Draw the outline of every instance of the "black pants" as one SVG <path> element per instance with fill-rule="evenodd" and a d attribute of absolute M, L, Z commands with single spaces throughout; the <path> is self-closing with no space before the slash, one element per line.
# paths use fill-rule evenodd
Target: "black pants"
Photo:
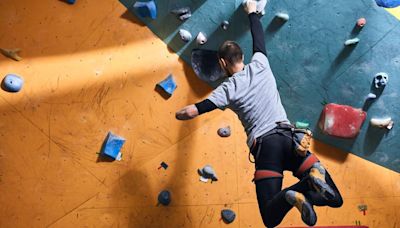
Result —
<path fill-rule="evenodd" d="M 335 192 L 335 198 L 329 201 L 320 196 L 311 186 L 309 182 L 308 170 L 300 179 L 297 183 L 283 190 L 282 189 L 282 178 L 269 178 L 256 181 L 256 188 L 257 198 L 261 215 L 265 226 L 268 227 L 274 227 L 280 224 L 286 214 L 293 206 L 288 203 L 285 198 L 285 193 L 289 190 L 297 191 L 305 195 L 309 202 L 317 206 L 321 206 L 340 207 L 343 203 L 342 197 L 330 176 L 328 172 L 326 172 L 325 179 Z M 257 144 L 252 150 L 252 152 L 260 149 L 259 155 L 255 162 L 256 170 L 270 170 L 278 172 L 282 174 L 285 169 L 295 173 L 304 160 L 306 158 L 296 155 L 293 151 L 292 141 L 290 138 L 278 133 L 276 133 L 263 138 L 261 143 Z M 283 134 L 290 136 L 291 132 L 284 132 Z M 307 156 L 311 155 L 309 152 Z"/>

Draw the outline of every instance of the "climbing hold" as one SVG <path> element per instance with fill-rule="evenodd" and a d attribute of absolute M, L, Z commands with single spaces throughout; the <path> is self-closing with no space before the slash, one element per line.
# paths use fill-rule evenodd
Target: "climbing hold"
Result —
<path fill-rule="evenodd" d="M 167 78 L 157 84 L 157 86 L 161 87 L 165 92 L 169 94 L 170 97 L 174 91 L 177 87 L 177 86 L 173 78 L 172 74 L 170 74 Z"/>
<path fill-rule="evenodd" d="M 171 13 L 176 15 L 180 15 L 184 14 L 191 13 L 190 7 L 180 7 L 182 8 L 178 8 L 171 10 Z"/>
<path fill-rule="evenodd" d="M 75 0 L 65 0 L 68 2 L 66 3 L 73 4 L 77 1 Z"/>
<path fill-rule="evenodd" d="M 379 88 L 384 87 L 387 85 L 389 78 L 388 74 L 383 72 L 382 72 L 375 74 L 374 80 L 375 88 Z"/>
<path fill-rule="evenodd" d="M 372 126 L 380 128 L 388 128 L 386 129 L 390 130 L 392 129 L 394 124 L 393 120 L 389 117 L 387 118 L 371 118 L 370 123 Z"/>
<path fill-rule="evenodd" d="M 295 127 L 299 129 L 305 129 L 309 127 L 309 123 L 305 122 L 302 122 L 298 121 L 295 123 Z"/>
<path fill-rule="evenodd" d="M 156 19 L 157 15 L 157 10 L 155 2 L 152 0 L 151 1 L 143 2 L 136 2 L 133 6 L 141 17 L 149 17 L 153 19 Z"/>
<path fill-rule="evenodd" d="M 121 160 L 122 156 L 121 149 L 126 140 L 122 137 L 115 135 L 111 132 L 109 132 L 106 138 L 102 148 L 101 153 L 102 154 L 106 155 L 116 160 Z"/>
<path fill-rule="evenodd" d="M 162 168 L 164 168 L 166 170 L 168 168 L 168 164 L 164 163 L 166 162 L 161 162 L 159 169 Z"/>
<path fill-rule="evenodd" d="M 207 41 L 207 39 L 205 35 L 201 32 L 200 31 L 196 39 L 197 43 L 201 45 L 205 44 Z"/>
<path fill-rule="evenodd" d="M 225 76 L 225 73 L 222 69 L 219 63 L 217 51 L 209 50 L 198 49 L 194 49 L 192 50 L 191 61 L 192 67 L 197 76 L 202 80 L 206 82 L 211 84 L 217 82 L 217 81 Z"/>
<path fill-rule="evenodd" d="M 366 23 L 366 19 L 364 18 L 359 18 L 357 21 L 357 26 L 360 27 L 364 27 Z"/>
<path fill-rule="evenodd" d="M 184 21 L 191 17 L 192 14 L 191 13 L 190 7 L 181 7 L 183 8 L 178 8 L 171 10 L 171 13 L 176 15 L 181 21 Z"/>
<path fill-rule="evenodd" d="M 394 8 L 398 6 L 400 6 L 400 0 L 375 0 L 378 6 L 388 8 Z"/>
<path fill-rule="evenodd" d="M 186 20 L 192 16 L 189 12 L 188 14 L 184 14 L 180 16 L 179 15 L 179 19 L 182 21 L 185 21 Z"/>
<path fill-rule="evenodd" d="M 221 216 L 223 221 L 227 224 L 228 224 L 232 223 L 235 219 L 236 216 L 234 211 L 233 211 L 229 209 L 225 209 L 221 211 Z"/>
<path fill-rule="evenodd" d="M 207 179 L 211 179 L 213 181 L 217 181 L 218 179 L 215 172 L 211 166 L 209 165 L 207 165 L 202 168 L 203 169 L 198 169 L 198 172 L 200 176 Z"/>
<path fill-rule="evenodd" d="M 231 130 L 229 125 L 228 127 L 226 127 L 218 129 L 218 131 L 217 132 L 220 137 L 229 137 L 231 134 Z"/>
<path fill-rule="evenodd" d="M 224 30 L 228 30 L 230 24 L 229 21 L 225 20 L 221 23 L 222 30 L 223 29 Z"/>
<path fill-rule="evenodd" d="M 360 212 L 363 212 L 363 215 L 366 215 L 366 212 L 368 208 L 367 205 L 363 204 L 359 204 L 361 205 L 358 205 L 358 208 Z"/>
<path fill-rule="evenodd" d="M 179 34 L 181 38 L 184 42 L 190 42 L 188 41 L 192 40 L 192 36 L 190 32 L 186 30 L 182 29 L 180 29 L 179 32 Z"/>
<path fill-rule="evenodd" d="M 321 114 L 319 122 L 319 126 L 323 133 L 333 136 L 344 138 L 353 138 L 357 136 L 365 119 L 367 115 L 363 110 L 355 108 L 345 105 L 340 105 L 331 103 L 326 105 L 323 110 Z"/>
<path fill-rule="evenodd" d="M 9 92 L 16 92 L 20 91 L 22 87 L 24 82 L 22 78 L 14 74 L 7 74 L 3 80 L 1 84 L 1 88 L 6 91 Z"/>
<path fill-rule="evenodd" d="M 358 38 L 354 38 L 352 39 L 346 40 L 345 43 L 346 46 L 354 45 L 358 43 L 359 43 L 360 39 Z"/>
<path fill-rule="evenodd" d="M 375 99 L 377 97 L 374 93 L 370 93 L 367 95 L 367 99 Z"/>
<path fill-rule="evenodd" d="M 5 56 L 12 59 L 17 61 L 21 61 L 23 59 L 17 54 L 21 51 L 20 50 L 19 48 L 11 49 L 0 48 L 0 52 Z"/>
<path fill-rule="evenodd" d="M 264 15 L 265 13 L 265 7 L 268 1 L 269 0 L 257 0 L 256 13 L 259 14 Z M 244 0 L 242 4 L 245 8 L 248 0 Z"/>
<path fill-rule="evenodd" d="M 277 13 L 275 16 L 280 19 L 284 21 L 288 21 L 290 17 L 289 16 L 287 13 Z"/>
<path fill-rule="evenodd" d="M 171 195 L 169 191 L 165 190 L 164 190 L 160 192 L 158 196 L 158 203 L 164 205 L 164 206 L 168 206 L 170 204 L 171 200 Z"/>

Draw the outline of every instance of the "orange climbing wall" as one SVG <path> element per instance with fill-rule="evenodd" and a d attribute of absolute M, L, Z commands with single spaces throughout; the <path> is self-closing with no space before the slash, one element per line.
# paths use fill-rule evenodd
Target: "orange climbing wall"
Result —
<path fill-rule="evenodd" d="M 191 69 L 185 64 L 145 27 L 126 11 L 118 1 L 95 0 L 78 0 L 75 5 L 69 5 L 57 0 L 29 1 L 1 0 L 0 5 L 0 47 L 7 48 L 21 47 L 24 61 L 16 62 L 0 56 L 0 74 L 17 73 L 25 78 L 25 86 L 20 93 L 10 94 L 0 90 L 0 227 L 252 227 L 262 227 L 252 182 L 253 167 L 248 161 L 243 129 L 233 113 L 229 111 L 216 111 L 189 122 L 180 122 L 174 119 L 174 113 L 178 108 L 204 98 L 211 90 L 196 78 Z M 315 141 L 314 150 L 329 169 L 344 197 L 345 205 L 340 209 L 317 208 L 318 225 L 354 225 L 356 220 L 370 227 L 400 227 L 400 178 L 399 174 Z M 97 152 L 109 130 L 126 138 L 122 161 L 112 163 L 98 160 Z M 155 89 L 155 84 L 165 78 L 170 72 L 175 76 L 178 88 L 171 98 L 166 100 Z M 214 166 L 220 180 L 212 184 L 199 183 L 196 169 L 208 163 Z M 231 208 L 237 212 L 237 220 L 232 225 L 225 225 L 218 219 L 222 208 Z M 164 189 L 171 190 L 173 201 L 169 207 L 156 207 L 157 193 Z M 298 226 L 302 224 L 297 211 L 291 210 L 281 226 Z M 232 126 L 233 134 L 230 138 L 219 138 L 216 134 L 217 129 L 227 125 Z M 363 215 L 356 207 L 360 204 L 368 204 L 367 214 Z M 168 170 L 157 169 L 162 160 L 169 164 Z M 288 173 L 285 186 L 295 181 Z"/>

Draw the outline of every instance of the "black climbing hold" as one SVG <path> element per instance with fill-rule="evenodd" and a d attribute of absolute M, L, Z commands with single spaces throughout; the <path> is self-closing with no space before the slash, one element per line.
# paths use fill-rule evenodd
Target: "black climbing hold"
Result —
<path fill-rule="evenodd" d="M 165 169 L 169 168 L 168 167 L 168 164 L 164 163 L 166 162 L 161 162 L 160 166 Z"/>
<path fill-rule="evenodd" d="M 227 22 L 226 20 L 222 22 L 221 25 L 222 29 L 224 30 L 228 30 L 230 24 L 228 20 Z"/>
<path fill-rule="evenodd" d="M 234 211 L 233 211 L 229 209 L 225 209 L 221 211 L 221 216 L 224 222 L 228 224 L 232 223 L 235 219 L 236 216 Z"/>
<path fill-rule="evenodd" d="M 160 192 L 158 196 L 158 202 L 163 205 L 166 206 L 168 206 L 170 204 L 171 200 L 171 195 L 169 191 L 165 190 L 161 192 Z"/>
<path fill-rule="evenodd" d="M 212 85 L 216 85 L 218 80 L 222 79 L 225 75 L 225 73 L 219 64 L 218 56 L 217 51 L 200 49 L 192 49 L 191 61 L 192 67 L 197 76 L 202 80 Z"/>

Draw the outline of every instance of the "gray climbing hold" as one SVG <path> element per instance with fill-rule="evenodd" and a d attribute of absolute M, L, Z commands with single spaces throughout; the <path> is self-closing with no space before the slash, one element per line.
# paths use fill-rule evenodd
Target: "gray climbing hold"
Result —
<path fill-rule="evenodd" d="M 169 191 L 165 190 L 161 192 L 160 192 L 158 196 L 158 200 L 159 204 L 161 204 L 165 206 L 168 206 L 170 204 L 171 200 L 171 195 Z"/>
<path fill-rule="evenodd" d="M 352 39 L 346 40 L 345 43 L 346 46 L 354 45 L 358 43 L 359 43 L 360 39 L 358 38 L 354 38 Z"/>
<path fill-rule="evenodd" d="M 231 130 L 229 125 L 228 127 L 226 127 L 218 129 L 218 131 L 217 132 L 220 137 L 229 137 L 231 134 Z"/>
<path fill-rule="evenodd" d="M 389 78 L 388 74 L 383 72 L 382 72 L 375 74 L 374 80 L 375 88 L 379 88 L 384 87 L 387 85 Z"/>
<path fill-rule="evenodd" d="M 19 48 L 11 49 L 0 48 L 0 53 L 7 57 L 12 59 L 16 61 L 21 61 L 22 59 L 19 55 L 20 50 Z"/>
<path fill-rule="evenodd" d="M 228 224 L 232 223 L 235 219 L 236 216 L 234 211 L 233 211 L 229 209 L 225 209 L 221 211 L 221 216 L 223 221 Z"/>
<path fill-rule="evenodd" d="M 190 7 L 180 7 L 182 8 L 178 8 L 171 10 L 171 13 L 176 15 L 181 21 L 185 21 L 186 20 L 192 16 L 191 12 Z"/>
<path fill-rule="evenodd" d="M 1 88 L 6 91 L 9 92 L 17 92 L 21 90 L 24 83 L 23 79 L 20 77 L 14 74 L 7 74 L 3 80 L 1 84 Z"/>
<path fill-rule="evenodd" d="M 226 20 L 222 22 L 221 25 L 222 29 L 224 30 L 228 30 L 230 24 L 229 21 Z"/>
<path fill-rule="evenodd" d="M 277 13 L 275 16 L 280 19 L 284 21 L 288 21 L 290 17 L 289 16 L 287 13 Z"/>
<path fill-rule="evenodd" d="M 186 30 L 182 29 L 180 29 L 179 32 L 179 34 L 181 38 L 184 42 L 190 42 L 188 41 L 192 40 L 192 36 L 190 32 Z"/>
<path fill-rule="evenodd" d="M 191 13 L 190 7 L 180 7 L 182 8 L 178 8 L 171 10 L 171 13 L 176 15 L 180 15 L 184 14 Z"/>
<path fill-rule="evenodd" d="M 203 178 L 210 179 L 213 181 L 217 181 L 218 179 L 215 172 L 211 166 L 209 165 L 207 165 L 202 168 L 203 169 L 198 169 L 198 171 L 199 175 L 203 177 Z"/>

